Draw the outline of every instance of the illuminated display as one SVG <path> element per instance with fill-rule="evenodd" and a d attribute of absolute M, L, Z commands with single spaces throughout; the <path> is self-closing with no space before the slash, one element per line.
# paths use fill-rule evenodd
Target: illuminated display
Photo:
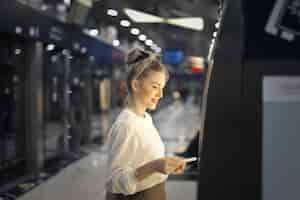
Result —
<path fill-rule="evenodd" d="M 164 64 L 168 64 L 175 65 L 181 64 L 183 61 L 184 56 L 182 51 L 178 51 L 174 50 L 175 51 L 163 51 L 162 56 L 162 60 Z"/>

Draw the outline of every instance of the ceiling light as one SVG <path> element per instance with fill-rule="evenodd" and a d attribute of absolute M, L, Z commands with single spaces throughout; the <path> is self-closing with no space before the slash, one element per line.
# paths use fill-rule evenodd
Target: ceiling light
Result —
<path fill-rule="evenodd" d="M 140 36 L 138 37 L 140 41 L 145 41 L 147 37 L 143 34 L 140 34 L 142 35 L 138 35 Z"/>
<path fill-rule="evenodd" d="M 153 43 L 150 48 L 153 50 L 154 50 L 158 47 L 157 44 Z"/>
<path fill-rule="evenodd" d="M 47 51 L 53 51 L 55 47 L 55 45 L 54 44 L 50 44 L 48 45 L 47 46 Z"/>
<path fill-rule="evenodd" d="M 68 6 L 72 5 L 71 4 L 71 0 L 64 0 L 64 3 Z"/>
<path fill-rule="evenodd" d="M 108 9 L 107 11 L 107 15 L 111 16 L 115 16 L 113 17 L 118 16 L 118 11 L 117 11 L 113 9 Z"/>
<path fill-rule="evenodd" d="M 213 37 L 216 37 L 217 36 L 217 32 L 214 32 L 213 35 Z"/>
<path fill-rule="evenodd" d="M 149 39 L 145 41 L 145 43 L 147 46 L 151 46 L 153 43 L 153 41 Z"/>
<path fill-rule="evenodd" d="M 15 54 L 17 55 L 21 54 L 21 49 L 15 49 Z"/>
<path fill-rule="evenodd" d="M 129 18 L 133 21 L 139 23 L 160 23 L 164 21 L 164 19 L 160 17 L 149 14 L 139 11 L 138 11 L 131 9 L 125 8 L 124 11 Z"/>
<path fill-rule="evenodd" d="M 186 28 L 200 31 L 204 29 L 204 22 L 202 18 L 198 17 L 191 17 L 187 18 L 181 18 L 167 19 L 167 23 L 173 25 L 180 26 Z"/>
<path fill-rule="evenodd" d="M 217 30 L 220 26 L 220 22 L 219 21 L 215 24 L 215 28 L 217 28 Z"/>
<path fill-rule="evenodd" d="M 203 18 L 199 17 L 194 17 L 174 18 L 165 18 L 157 16 L 143 12 L 131 9 L 125 8 L 124 11 L 129 18 L 133 21 L 137 23 L 164 23 L 181 27 L 195 30 L 200 31 L 204 29 L 204 22 Z"/>
<path fill-rule="evenodd" d="M 138 35 L 140 33 L 139 29 L 135 28 L 132 28 L 131 30 L 131 34 L 136 35 Z"/>
<path fill-rule="evenodd" d="M 120 45 L 120 41 L 118 40 L 113 40 L 113 46 L 119 46 Z"/>
<path fill-rule="evenodd" d="M 120 23 L 121 26 L 125 27 L 129 27 L 131 23 L 127 20 L 121 20 Z"/>
<path fill-rule="evenodd" d="M 92 36 L 97 36 L 99 32 L 97 29 L 91 29 L 90 31 L 89 29 L 89 34 Z"/>
<path fill-rule="evenodd" d="M 17 26 L 15 29 L 16 34 L 21 34 L 23 30 L 20 26 Z"/>
<path fill-rule="evenodd" d="M 153 44 L 150 48 L 153 50 L 155 50 L 157 48 L 155 44 Z"/>
<path fill-rule="evenodd" d="M 158 53 L 161 53 L 162 49 L 159 47 L 158 47 L 154 50 Z"/>

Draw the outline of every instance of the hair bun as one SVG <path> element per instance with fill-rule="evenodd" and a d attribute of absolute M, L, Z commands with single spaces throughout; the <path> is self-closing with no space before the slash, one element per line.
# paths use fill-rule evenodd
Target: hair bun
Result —
<path fill-rule="evenodd" d="M 133 48 L 135 49 L 130 50 L 127 55 L 126 58 L 126 64 L 128 65 L 132 64 L 138 60 L 138 58 L 144 54 L 145 54 L 145 51 L 139 48 Z"/>

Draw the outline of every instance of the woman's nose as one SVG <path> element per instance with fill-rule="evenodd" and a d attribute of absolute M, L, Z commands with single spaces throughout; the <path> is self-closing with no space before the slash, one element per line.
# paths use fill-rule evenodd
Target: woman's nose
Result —
<path fill-rule="evenodd" d="M 163 90 L 159 90 L 157 94 L 158 97 L 161 98 L 163 97 Z"/>

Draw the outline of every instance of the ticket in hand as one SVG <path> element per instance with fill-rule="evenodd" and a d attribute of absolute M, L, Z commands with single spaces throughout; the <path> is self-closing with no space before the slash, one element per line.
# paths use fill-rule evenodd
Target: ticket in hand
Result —
<path fill-rule="evenodd" d="M 189 158 L 185 158 L 184 161 L 188 163 L 189 162 L 197 161 L 197 157 L 191 157 Z"/>

